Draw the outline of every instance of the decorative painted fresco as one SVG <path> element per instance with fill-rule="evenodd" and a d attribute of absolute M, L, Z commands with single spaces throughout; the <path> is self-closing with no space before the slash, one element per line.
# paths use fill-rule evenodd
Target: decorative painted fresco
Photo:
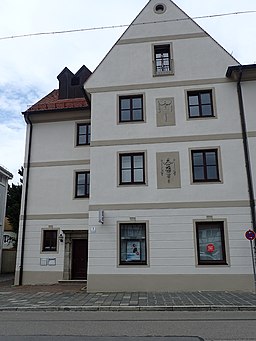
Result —
<path fill-rule="evenodd" d="M 180 170 L 179 153 L 177 152 L 162 152 L 156 154 L 157 164 L 157 188 L 161 189 L 162 188 L 179 188 L 181 187 L 180 178 Z"/>
<path fill-rule="evenodd" d="M 170 126 L 175 125 L 175 114 L 174 99 L 175 98 L 172 97 L 168 98 L 157 98 L 156 101 L 157 127 L 164 126 Z"/>

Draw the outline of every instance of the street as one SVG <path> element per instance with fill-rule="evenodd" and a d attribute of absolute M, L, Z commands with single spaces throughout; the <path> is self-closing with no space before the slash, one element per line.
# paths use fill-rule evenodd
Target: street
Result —
<path fill-rule="evenodd" d="M 97 341 L 160 341 L 164 337 L 163 341 L 199 341 L 201 337 L 205 341 L 226 340 L 238 341 L 245 340 L 256 341 L 256 312 L 170 312 L 164 311 L 134 312 L 69 312 L 9 312 L 5 311 L 0 313 L 0 340 L 3 341 L 27 341 L 42 340 Z"/>

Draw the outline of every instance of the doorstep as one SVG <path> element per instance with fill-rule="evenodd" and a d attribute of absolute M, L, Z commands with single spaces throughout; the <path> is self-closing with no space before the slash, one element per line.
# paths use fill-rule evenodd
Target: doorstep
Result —
<path fill-rule="evenodd" d="M 87 284 L 87 280 L 58 280 L 58 283 L 61 284 L 66 284 L 70 285 L 75 284 L 73 285 L 82 284 Z"/>

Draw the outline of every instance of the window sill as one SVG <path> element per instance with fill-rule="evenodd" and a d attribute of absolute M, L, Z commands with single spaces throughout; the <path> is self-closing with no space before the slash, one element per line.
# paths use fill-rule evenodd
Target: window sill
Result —
<path fill-rule="evenodd" d="M 118 124 L 132 124 L 141 123 L 139 124 L 144 123 L 145 123 L 145 120 L 133 120 L 131 121 L 119 121 Z"/>
<path fill-rule="evenodd" d="M 207 181 L 194 181 L 190 184 L 195 185 L 207 185 L 211 184 L 209 185 L 214 184 L 223 184 L 223 181 L 219 180 L 210 181 L 206 180 Z"/>
<path fill-rule="evenodd" d="M 89 196 L 82 196 L 78 197 L 74 197 L 74 200 L 81 199 L 89 199 Z"/>
<path fill-rule="evenodd" d="M 117 185 L 119 186 L 117 187 L 134 187 L 147 186 L 147 184 L 145 183 L 122 183 Z"/>
<path fill-rule="evenodd" d="M 134 267 L 132 266 L 137 267 L 149 267 L 149 265 L 144 263 L 139 263 L 141 264 L 137 263 L 138 264 L 134 263 L 128 263 L 126 264 L 119 264 L 118 267 L 121 268 Z"/>
<path fill-rule="evenodd" d="M 204 267 L 208 267 L 206 268 L 211 267 L 217 267 L 215 266 L 220 267 L 229 267 L 231 266 L 227 263 L 206 263 L 204 264 L 197 264 L 196 267 L 201 267 L 199 268 Z"/>
<path fill-rule="evenodd" d="M 88 146 L 86 147 L 90 146 L 90 143 L 86 144 L 78 144 L 74 147 L 83 147 Z"/>
<path fill-rule="evenodd" d="M 214 115 L 210 116 L 204 116 L 192 117 L 188 116 L 187 119 L 188 120 L 201 120 L 210 119 L 214 119 L 218 118 Z"/>
<path fill-rule="evenodd" d="M 172 76 L 174 75 L 174 71 L 162 71 L 164 72 L 154 73 L 153 72 L 153 77 L 157 77 L 168 76 Z"/>

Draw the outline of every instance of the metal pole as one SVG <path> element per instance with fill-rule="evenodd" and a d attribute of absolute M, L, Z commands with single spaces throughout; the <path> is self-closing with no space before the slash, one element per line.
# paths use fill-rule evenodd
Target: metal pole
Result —
<path fill-rule="evenodd" d="M 255 261 L 256 253 L 253 247 L 253 244 L 251 239 L 250 241 L 251 250 L 252 260 L 253 268 L 254 278 L 254 282 L 255 294 L 256 292 L 256 272 Z"/>

